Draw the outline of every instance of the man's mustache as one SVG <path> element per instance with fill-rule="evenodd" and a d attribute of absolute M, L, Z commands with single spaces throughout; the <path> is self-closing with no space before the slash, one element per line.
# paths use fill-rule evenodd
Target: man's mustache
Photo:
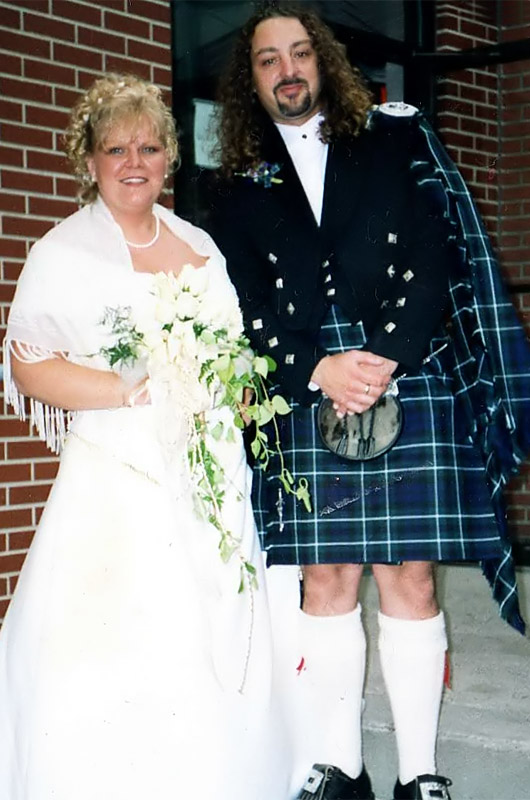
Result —
<path fill-rule="evenodd" d="M 296 85 L 303 85 L 308 89 L 308 83 L 305 79 L 301 78 L 294 78 L 290 79 L 286 78 L 281 80 L 274 88 L 274 94 L 283 87 L 291 86 Z"/>

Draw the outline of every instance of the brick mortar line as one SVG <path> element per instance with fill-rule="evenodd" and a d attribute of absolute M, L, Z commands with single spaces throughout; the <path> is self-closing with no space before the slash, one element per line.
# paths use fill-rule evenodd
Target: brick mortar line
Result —
<path fill-rule="evenodd" d="M 26 195 L 30 196 L 41 197 L 44 199 L 50 199 L 50 195 L 44 192 L 40 192 L 15 188 L 11 189 L 8 187 L 0 186 L 0 194 L 4 193 L 9 194 Z M 25 174 L 28 173 L 31 177 L 43 174 L 39 171 L 33 170 L 29 172 L 25 170 Z M 10 165 L 0 164 L 0 169 L 16 171 L 16 168 L 11 168 Z M 67 178 L 66 174 L 60 176 Z"/>
<path fill-rule="evenodd" d="M 8 527 L 3 529 L 3 533 L 7 536 L 8 535 L 24 533 L 29 533 L 34 532 L 35 526 L 32 522 L 31 524 L 24 527 L 16 528 Z"/>
<path fill-rule="evenodd" d="M 492 65 L 489 69 L 485 68 L 475 67 L 471 67 L 463 68 L 471 71 L 467 74 L 474 74 L 490 76 L 493 74 L 496 74 L 496 70 L 499 65 Z M 449 52 L 453 54 L 460 52 L 458 49 L 449 51 L 444 51 L 443 48 L 440 48 L 440 52 Z M 438 79 L 442 82 L 445 80 L 456 80 L 458 79 L 447 77 L 442 77 Z M 454 72 L 460 71 L 462 70 L 455 69 Z M 451 76 L 451 71 L 446 74 Z"/>
<path fill-rule="evenodd" d="M 113 57 L 126 58 L 130 58 L 127 52 L 121 52 L 111 51 L 92 46 L 87 44 L 74 42 L 72 43 L 50 38 L 49 40 L 52 44 L 67 45 L 65 46 L 86 50 L 90 52 Z M 60 61 L 54 56 L 50 59 L 40 59 L 45 63 L 49 61 L 62 66 L 69 66 L 72 68 L 91 70 L 91 67 L 75 66 L 66 62 Z M 151 39 L 145 39 L 133 39 L 140 43 L 168 49 L 168 44 L 155 42 Z M 116 34 L 117 37 L 126 41 L 134 37 L 129 37 L 125 34 Z M 10 51 L 10 55 L 14 55 L 15 51 Z M 102 29 L 95 29 L 106 33 Z"/>
<path fill-rule="evenodd" d="M 2 0 L 2 5 L 9 8 L 19 11 L 23 14 L 28 10 L 44 18 L 59 19 L 75 24 L 75 22 L 66 17 L 61 16 L 45 11 L 21 8 L 15 0 Z M 127 16 L 132 16 L 141 19 L 146 20 L 147 18 L 135 13 L 132 11 L 125 11 L 122 9 L 115 9 L 102 4 L 97 3 L 97 0 L 76 0 L 77 4 L 83 7 L 93 8 L 97 8 L 103 11 L 109 11 Z M 162 7 L 167 5 L 167 0 L 148 0 L 152 3 L 156 3 L 157 7 Z M 157 24 L 164 24 L 162 23 L 154 23 Z"/>
<path fill-rule="evenodd" d="M 36 152 L 48 155 L 63 155 L 66 161 L 66 155 L 62 150 L 39 147 L 40 146 L 20 145 L 18 147 L 16 143 L 10 143 L 18 152 L 29 153 Z M 56 174 L 60 175 L 63 173 L 58 173 L 57 171 L 47 170 L 38 170 L 39 173 L 46 174 Z M 14 169 L 17 167 L 21 169 L 16 165 L 1 164 L 5 167 L 10 167 Z M 32 172 L 37 171 L 35 168 L 24 167 Z M 8 143 L 2 142 L 3 146 L 8 146 Z"/>
<path fill-rule="evenodd" d="M 82 47 L 90 52 L 109 58 L 125 58 L 131 60 L 149 64 L 153 67 L 171 67 L 171 60 L 167 63 L 160 61 L 152 61 L 148 58 L 138 58 L 138 56 L 132 56 L 127 53 L 111 53 L 107 50 L 98 50 L 87 45 L 70 45 L 73 47 Z M 74 67 L 66 61 L 60 61 L 55 57 L 52 59 L 43 59 L 43 64 L 50 63 L 56 64 L 61 67 L 70 67 L 74 69 L 86 70 L 88 72 L 105 72 L 105 70 L 100 70 L 94 67 Z M 169 49 L 168 45 L 157 44 L 142 38 L 141 43 Z"/>
<path fill-rule="evenodd" d="M 510 25 L 506 24 L 499 26 L 499 31 L 501 32 L 513 30 L 517 30 L 523 28 L 530 28 L 530 19 L 522 23 L 514 24 Z M 529 37 L 521 37 L 525 39 Z"/>
<path fill-rule="evenodd" d="M 484 122 L 487 124 L 491 124 L 496 125 L 501 124 L 497 121 L 494 121 L 482 118 L 478 118 L 474 115 L 472 116 L 465 114 L 458 114 L 453 111 L 439 111 L 439 116 L 446 114 L 451 114 L 455 115 L 457 119 L 469 121 L 475 121 Z M 459 132 L 456 128 L 447 128 L 455 133 Z M 447 99 L 458 99 L 456 98 L 452 98 L 448 96 Z M 490 108 L 494 108 L 493 104 Z M 444 129 L 447 126 L 443 125 Z"/>
<path fill-rule="evenodd" d="M 75 198 L 67 195 L 58 195 L 54 192 L 53 194 L 49 194 L 18 190 L 0 189 L 0 196 L 13 194 L 18 197 L 25 197 L 29 198 L 42 199 L 47 201 L 55 198 L 61 202 L 70 202 L 76 204 Z M 20 216 L 34 216 L 28 211 L 24 212 L 16 212 Z M 4 211 L 0 212 L 0 216 L 9 216 L 15 212 Z M 20 260 L 22 259 L 14 257 L 12 260 Z M 1 259 L 6 258 L 2 256 Z"/>
<path fill-rule="evenodd" d="M 451 133 L 460 137 L 464 137 L 473 141 L 466 144 L 455 144 L 453 141 L 448 143 L 450 146 L 469 151 L 470 146 L 475 149 L 477 145 L 484 145 L 484 140 L 489 143 L 491 137 L 485 134 L 457 130 L 450 128 L 439 129 L 441 133 L 443 129 L 447 133 Z M 489 144 L 487 148 L 480 148 L 482 152 L 489 152 Z M 492 148 L 500 144 L 494 141 L 491 146 Z M 519 155 L 516 153 L 510 153 L 509 155 Z M 498 149 L 494 152 L 498 153 Z"/>
<path fill-rule="evenodd" d="M 469 133 L 465 130 L 457 129 L 443 125 L 438 128 L 439 132 L 450 133 L 473 136 L 484 136 L 487 138 L 491 138 L 485 134 Z M 519 141 L 524 142 L 530 141 L 530 126 L 528 136 L 519 136 L 503 137 L 503 142 Z M 517 153 L 504 153 L 504 155 L 522 155 Z M 530 150 L 525 152 L 530 154 Z M 466 119 L 474 119 L 470 117 Z M 529 127 L 530 125 L 530 119 L 529 121 Z"/>
<path fill-rule="evenodd" d="M 29 486 L 41 486 L 52 485 L 55 480 L 55 476 L 54 478 L 42 479 L 32 479 L 32 478 L 21 480 L 20 482 L 12 483 L 0 483 L 0 488 L 12 489 L 13 488 L 19 488 L 26 485 Z M 17 508 L 21 507 L 21 505 L 17 504 L 16 505 Z M 13 464 L 9 461 L 9 465 Z M 43 501 L 36 501 L 39 502 L 45 502 Z"/>
<path fill-rule="evenodd" d="M 7 164 L 2 164 L 1 166 L 8 169 L 31 170 L 31 175 L 35 172 L 44 176 L 65 177 L 69 177 L 70 173 L 64 172 L 60 172 L 56 170 L 37 170 L 34 168 L 15 166 Z M 25 154 L 30 153 L 37 153 L 45 155 L 64 155 L 60 150 L 52 150 L 44 148 L 23 146 L 25 147 L 16 148 Z M 64 157 L 66 161 L 66 156 L 64 156 Z"/>
<path fill-rule="evenodd" d="M 469 89 L 470 87 L 469 81 L 464 81 L 463 79 L 457 78 L 446 77 L 439 81 L 439 86 L 446 82 L 450 82 L 459 86 L 462 86 Z M 480 89 L 484 91 L 494 91 L 496 90 L 490 87 L 485 87 L 477 86 L 479 87 L 472 86 L 471 88 L 475 88 Z M 485 75 L 491 76 L 491 73 L 481 73 Z"/>
<path fill-rule="evenodd" d="M 30 220 L 39 221 L 61 221 L 64 217 L 51 216 L 32 213 L 31 214 L 20 212 L 2 212 L 0 216 L 5 217 L 20 219 L 30 218 Z M 13 238 L 19 235 L 3 234 L 7 238 Z M 23 236 L 21 238 L 32 239 L 33 237 Z M 51 196 L 48 196 L 48 199 L 55 199 Z"/>
<path fill-rule="evenodd" d="M 502 121 L 498 119 L 490 119 L 485 116 L 480 116 L 480 109 L 471 115 L 460 113 L 453 110 L 440 110 L 440 114 L 448 113 L 457 114 L 458 117 L 496 125 L 500 125 Z M 457 95 L 443 94 L 445 95 L 440 95 L 439 100 L 461 102 L 465 102 L 475 106 L 480 106 L 488 110 L 495 110 L 496 106 L 495 103 L 488 104 L 477 100 L 472 100 L 456 96 Z"/>
<path fill-rule="evenodd" d="M 157 46 L 168 46 L 153 40 L 153 31 L 150 30 L 149 38 L 144 37 L 122 31 L 81 23 L 77 23 L 71 22 L 75 29 L 75 40 L 65 39 L 52 36 L 45 37 L 48 42 L 52 44 L 60 44 L 71 47 L 87 48 L 99 52 L 108 53 L 108 51 L 95 48 L 78 40 L 78 26 L 81 26 L 85 29 L 101 33 L 105 35 L 114 36 L 125 41 L 130 40 L 136 41 L 142 43 L 153 44 Z M 21 28 L 14 28 L 0 24 L 0 32 L 15 33 L 34 38 L 41 42 L 43 36 L 31 31 L 27 31 Z M 7 55 L 36 60 L 48 61 L 50 59 L 44 59 L 4 47 L 1 51 Z M 170 23 L 154 23 L 144 18 L 145 23 L 151 27 L 156 25 L 168 30 L 172 29 Z M 46 16 L 45 19 L 54 20 L 68 20 L 55 16 Z M 124 19 L 129 16 L 124 13 Z M 117 53 L 112 52 L 117 55 L 126 55 Z"/>
<path fill-rule="evenodd" d="M 64 129 L 57 127 L 43 124 L 32 123 L 24 121 L 8 119 L 0 116 L 0 121 L 9 124 L 14 125 L 18 128 L 30 129 L 40 131 L 47 131 L 55 133 L 64 133 Z M 51 106 L 48 110 L 52 110 Z M 16 146 L 16 142 L 12 144 Z M 26 149 L 29 147 L 26 144 Z"/>
<path fill-rule="evenodd" d="M 32 79 L 32 83 L 37 83 L 42 86 L 49 86 L 55 89 L 71 91 L 79 94 L 79 97 L 85 90 L 79 87 L 68 84 L 62 84 L 50 83 L 45 81 L 37 82 Z M 60 105 L 56 102 L 51 101 L 47 104 L 39 101 L 34 102 L 40 108 L 44 108 L 54 110 L 70 112 L 73 108 L 70 106 Z M 24 103 L 33 105 L 33 101 L 26 98 L 5 96 L 2 99 L 16 103 L 22 104 Z M 146 61 L 156 68 L 166 68 L 164 64 Z M 102 75 L 108 70 L 102 69 L 94 70 Z M 17 120 L 5 120 L 17 125 Z M 143 61 L 135 57 L 135 61 Z M 6 77 L 1 72 L 0 77 Z M 23 81 L 28 82 L 23 78 L 19 78 Z M 87 67 L 87 71 L 94 71 L 88 69 Z"/>
<path fill-rule="evenodd" d="M 458 96 L 447 91 L 443 91 L 438 96 L 438 101 L 445 100 L 449 100 L 464 101 L 473 104 L 483 106 L 487 108 L 496 108 L 496 104 L 494 102 L 490 103 Z M 477 88 L 481 91 L 488 91 L 497 94 L 497 90 L 492 88 L 472 87 L 466 87 L 469 88 Z M 439 113 L 456 113 L 454 112 L 446 112 L 442 111 Z"/>
<path fill-rule="evenodd" d="M 126 58 L 130 57 L 127 52 L 117 52 L 99 48 L 92 45 L 77 41 L 77 36 L 75 41 L 66 40 L 53 37 L 46 37 L 47 41 L 53 45 L 58 44 L 76 48 L 85 49 L 91 52 L 103 55 L 121 57 Z M 114 32 L 102 27 L 89 26 L 91 30 L 119 38 L 126 42 L 129 40 L 162 48 L 169 48 L 169 45 L 153 40 L 152 36 L 149 38 L 141 37 L 118 31 Z M 45 63 L 51 63 L 72 68 L 77 70 L 85 68 L 57 60 L 55 57 L 44 57 L 30 56 L 12 49 L 2 48 L 0 52 L 5 55 L 18 57 L 22 59 L 31 59 Z M 0 31 L 4 31 L 7 33 L 19 33 L 23 35 L 35 38 L 37 41 L 41 41 L 42 37 L 35 34 L 18 29 L 9 28 L 0 24 Z M 15 78 L 21 77 L 8 72 L 9 77 Z M 159 23 L 161 27 L 165 27 L 170 30 L 170 24 L 165 25 Z M 51 19 L 59 19 L 56 17 L 48 17 Z M 157 23 L 147 23 L 152 25 Z"/>
<path fill-rule="evenodd" d="M 48 86 L 54 89 L 77 92 L 81 96 L 85 90 L 76 85 L 69 83 L 50 82 L 45 80 L 30 79 L 20 75 L 16 76 L 0 71 L 0 78 L 14 79 L 26 83 L 30 80 L 32 84 L 35 84 L 43 87 Z M 3 95 L 2 100 L 9 102 L 50 110 L 67 111 L 71 111 L 71 106 L 58 105 L 56 102 L 51 101 L 48 103 L 36 100 L 29 100 L 25 97 L 21 97 L 8 95 Z M 171 66 L 160 63 L 149 62 L 156 68 L 168 68 L 171 72 Z M 17 124 L 18 120 L 5 119 L 5 122 Z M 108 69 L 95 70 L 103 75 Z M 78 72 L 83 71 L 84 68 L 71 67 Z M 95 71 L 86 67 L 86 71 Z M 141 59 L 134 58 L 135 62 Z M 43 62 L 44 65 L 51 62 Z M 80 76 L 76 75 L 76 80 Z"/>
<path fill-rule="evenodd" d="M 57 196 L 58 199 L 63 197 L 67 200 L 75 202 L 75 198 L 68 195 L 56 195 L 55 191 L 52 196 L 48 193 L 40 191 L 34 191 L 30 189 L 8 188 L 10 187 L 0 186 L 0 196 L 3 194 L 13 194 L 19 196 L 37 197 L 40 199 L 53 199 Z M 7 170 L 12 169 L 15 173 L 17 170 L 12 168 L 8 165 L 4 164 L 0 164 L 0 169 Z M 39 176 L 41 173 L 37 171 L 33 171 L 29 173 L 30 177 Z M 0 212 L 3 215 L 11 212 Z M 67 178 L 66 174 L 59 176 Z"/>
<path fill-rule="evenodd" d="M 462 19 L 468 21 L 470 20 L 479 24 L 488 25 L 495 24 L 483 20 L 477 16 L 477 12 L 474 9 L 469 11 L 467 7 L 462 7 L 461 2 L 452 2 L 449 6 L 441 7 L 439 12 L 440 16 L 444 15 L 453 16 L 460 20 Z"/>
<path fill-rule="evenodd" d="M 439 28 L 436 32 L 437 39 L 445 36 L 449 38 L 454 37 L 462 38 L 471 41 L 479 42 L 480 43 L 474 46 L 486 46 L 497 44 L 486 36 L 477 35 L 464 32 L 464 31 L 447 28 Z M 441 50 L 454 50 L 458 51 L 462 49 L 448 41 L 445 41 L 440 47 Z M 477 23 L 483 26 L 490 34 L 496 34 L 498 30 L 497 26 L 486 23 Z"/>
<path fill-rule="evenodd" d="M 23 458 L 13 459 L 5 459 L 2 463 L 10 466 L 13 465 L 29 465 L 41 462 L 44 458 L 49 459 L 57 458 L 57 463 L 59 463 L 59 457 L 52 454 L 49 456 L 35 457 L 35 456 Z M 37 440 L 36 437 L 30 437 L 35 440 L 42 441 L 39 439 Z M 8 441 L 12 444 L 12 440 L 4 440 Z M 24 438 L 22 441 L 26 441 Z M 49 480 L 55 480 L 54 478 Z"/>

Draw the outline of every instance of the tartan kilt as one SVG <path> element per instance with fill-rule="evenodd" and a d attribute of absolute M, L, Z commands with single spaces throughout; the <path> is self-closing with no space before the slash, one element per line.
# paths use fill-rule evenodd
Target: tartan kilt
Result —
<path fill-rule="evenodd" d="M 279 419 L 282 448 L 287 465 L 296 479 L 306 477 L 310 485 L 312 512 L 307 512 L 299 501 L 283 492 L 276 469 L 278 458 L 273 458 L 266 473 L 256 468 L 254 473 L 253 498 L 256 521 L 269 564 L 358 563 L 397 563 L 408 560 L 449 561 L 476 561 L 501 555 L 501 543 L 481 455 L 463 425 L 452 390 L 452 378 L 443 372 L 435 355 L 417 375 L 400 377 L 398 384 L 403 412 L 403 428 L 399 439 L 390 451 L 370 461 L 358 462 L 341 459 L 326 449 L 320 440 L 316 422 L 318 402 L 307 408 L 292 402 L 292 413 Z M 352 325 L 338 306 L 332 306 L 321 329 L 320 342 L 330 353 L 362 346 L 365 340 L 362 323 Z"/>

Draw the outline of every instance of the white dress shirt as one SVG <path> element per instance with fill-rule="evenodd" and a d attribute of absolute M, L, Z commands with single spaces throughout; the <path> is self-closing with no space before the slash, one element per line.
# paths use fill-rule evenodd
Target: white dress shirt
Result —
<path fill-rule="evenodd" d="M 320 124 L 323 118 L 322 113 L 317 113 L 305 123 L 301 125 L 276 124 L 295 167 L 318 225 L 320 225 L 322 212 L 325 173 L 328 151 L 328 144 L 321 141 L 319 134 Z M 308 388 L 312 391 L 318 391 L 320 387 L 313 381 L 309 381 Z"/>
<path fill-rule="evenodd" d="M 301 125 L 276 124 L 295 167 L 317 222 L 320 226 L 322 210 L 325 172 L 328 150 L 328 144 L 321 141 L 319 137 L 319 129 L 323 116 L 320 112 Z"/>

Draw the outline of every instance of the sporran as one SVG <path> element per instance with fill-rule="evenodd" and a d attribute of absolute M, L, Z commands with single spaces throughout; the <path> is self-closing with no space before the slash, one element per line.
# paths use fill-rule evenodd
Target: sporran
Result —
<path fill-rule="evenodd" d="M 373 406 L 362 413 L 351 413 L 339 419 L 333 406 L 333 401 L 326 396 L 321 399 L 317 414 L 318 430 L 323 443 L 332 453 L 347 460 L 362 461 L 374 459 L 389 451 L 397 441 L 401 433 L 403 425 L 403 413 L 402 406 L 397 396 L 397 386 L 394 380 L 392 385 Z"/>

